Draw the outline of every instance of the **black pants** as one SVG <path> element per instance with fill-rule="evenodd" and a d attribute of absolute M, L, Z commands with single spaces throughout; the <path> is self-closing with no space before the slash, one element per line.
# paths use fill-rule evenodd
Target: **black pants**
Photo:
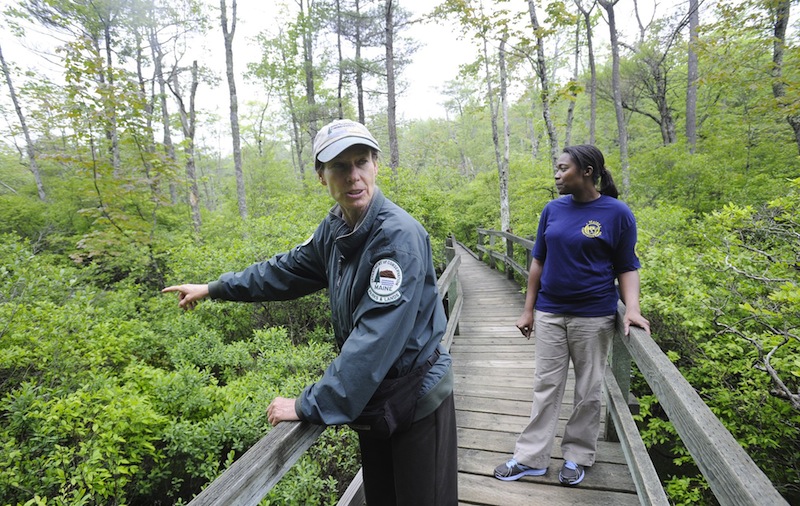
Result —
<path fill-rule="evenodd" d="M 457 435 L 453 395 L 451 393 L 433 413 L 414 423 L 408 431 L 395 434 L 389 439 L 381 440 L 359 436 L 366 500 L 368 506 L 450 506 L 458 504 L 457 481 Z"/>

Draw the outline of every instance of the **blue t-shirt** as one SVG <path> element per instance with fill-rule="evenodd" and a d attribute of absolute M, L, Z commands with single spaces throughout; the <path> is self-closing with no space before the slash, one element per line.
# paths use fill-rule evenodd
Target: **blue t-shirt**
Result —
<path fill-rule="evenodd" d="M 637 239 L 636 223 L 633 214 L 626 204 L 614 198 L 602 195 L 594 201 L 583 203 L 573 201 L 572 196 L 568 195 L 547 203 L 542 212 L 532 256 L 544 264 L 535 308 L 540 311 L 586 317 L 603 316 L 616 314 L 618 295 L 615 285 L 615 280 L 619 274 L 639 269 L 640 264 L 634 250 Z"/>

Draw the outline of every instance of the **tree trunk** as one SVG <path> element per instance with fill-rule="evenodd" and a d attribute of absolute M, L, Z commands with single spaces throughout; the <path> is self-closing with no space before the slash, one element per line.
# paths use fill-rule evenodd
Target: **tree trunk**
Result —
<path fill-rule="evenodd" d="M 612 53 L 612 91 L 618 130 L 618 138 L 620 154 L 620 161 L 622 177 L 622 190 L 623 196 L 627 196 L 630 189 L 630 176 L 629 172 L 627 127 L 625 121 L 621 95 L 621 88 L 619 46 L 618 34 L 616 28 L 614 7 L 618 0 L 598 0 L 601 6 L 606 9 L 608 16 L 608 20 Z"/>
<path fill-rule="evenodd" d="M 106 116 L 108 122 L 107 129 L 107 136 L 110 143 L 110 153 L 114 177 L 120 176 L 121 164 L 119 145 L 119 138 L 117 128 L 117 118 L 115 104 L 116 91 L 114 89 L 115 83 L 113 71 L 113 59 L 111 46 L 112 42 L 110 22 L 104 21 L 104 31 L 106 59 L 106 65 L 107 79 L 106 84 L 108 92 L 104 105 Z"/>
<path fill-rule="evenodd" d="M 189 97 L 189 106 L 188 111 L 182 95 L 178 79 L 178 72 L 172 73 L 173 83 L 172 92 L 178 102 L 181 122 L 185 139 L 186 172 L 189 185 L 189 201 L 191 209 L 192 221 L 195 235 L 199 240 L 202 224 L 199 205 L 199 189 L 196 175 L 194 142 L 196 117 L 195 110 L 195 99 L 198 86 L 198 67 L 196 59 L 192 67 L 192 82 Z"/>
<path fill-rule="evenodd" d="M 41 201 L 46 201 L 47 199 L 44 187 L 36 159 L 35 152 L 33 144 L 24 114 L 19 103 L 13 83 L 11 74 L 3 55 L 1 45 L 0 47 L 0 62 L 7 84 L 14 108 L 18 116 L 25 140 L 26 144 L 26 151 L 29 163 L 29 169 L 33 175 L 37 189 L 38 195 Z"/>
<path fill-rule="evenodd" d="M 559 144 L 554 126 L 551 118 L 549 81 L 546 71 L 546 64 L 543 46 L 544 45 L 538 20 L 535 9 L 535 4 L 534 0 L 528 0 L 529 11 L 533 29 L 536 35 L 537 47 L 537 53 L 536 70 L 540 79 L 541 88 L 542 112 L 550 142 L 551 164 L 555 168 L 559 153 Z"/>
<path fill-rule="evenodd" d="M 318 132 L 314 76 L 313 49 L 313 32 L 311 26 L 312 17 L 310 0 L 299 0 L 301 15 L 301 28 L 303 46 L 304 70 L 305 77 L 306 99 L 308 107 L 308 123 L 310 138 L 312 142 Z M 306 5 L 309 11 L 306 14 Z M 304 169 L 302 173 L 304 176 Z"/>
<path fill-rule="evenodd" d="M 390 166 L 395 177 L 399 166 L 399 150 L 396 121 L 396 101 L 395 80 L 394 57 L 394 26 L 393 22 L 394 10 L 394 0 L 386 0 L 385 9 L 385 37 L 387 88 L 387 108 L 388 130 L 390 149 Z"/>
<path fill-rule="evenodd" d="M 359 122 L 365 124 L 364 88 L 363 90 L 363 72 L 361 58 L 362 41 L 360 4 L 359 0 L 355 0 L 356 17 L 355 38 L 355 60 L 356 64 L 355 77 L 357 95 L 358 113 Z"/>
<path fill-rule="evenodd" d="M 242 166 L 242 162 L 238 113 L 238 101 L 233 64 L 232 42 L 235 34 L 237 19 L 237 0 L 232 1 L 231 11 L 232 15 L 229 30 L 226 7 L 226 0 L 220 0 L 221 22 L 224 37 L 226 61 L 226 71 L 229 88 L 230 106 L 230 117 L 235 173 L 237 185 L 237 200 L 240 217 L 245 220 L 248 215 L 246 200 L 245 185 Z"/>
<path fill-rule="evenodd" d="M 690 33 L 688 49 L 687 78 L 686 109 L 686 135 L 690 153 L 694 154 L 696 148 L 697 136 L 697 90 L 698 68 L 698 56 L 695 49 L 698 39 L 699 17 L 699 0 L 689 0 L 689 21 Z"/>
<path fill-rule="evenodd" d="M 778 0 L 773 10 L 774 20 L 773 59 L 772 73 L 773 81 L 772 87 L 774 96 L 781 107 L 785 107 L 786 84 L 783 80 L 783 61 L 786 39 L 786 32 L 790 16 L 791 0 Z M 786 118 L 794 133 L 798 150 L 800 150 L 800 116 L 788 114 Z"/>
<path fill-rule="evenodd" d="M 499 167 L 500 207 L 501 229 L 503 231 L 510 232 L 510 211 L 508 190 L 509 180 L 510 134 L 507 93 L 507 80 L 505 50 L 507 35 L 504 35 L 500 42 L 499 57 L 500 83 L 500 96 L 503 115 L 504 136 L 504 151 L 502 162 Z"/>
<path fill-rule="evenodd" d="M 155 28 L 150 27 L 149 37 L 155 72 L 155 78 L 158 83 L 164 148 L 166 152 L 167 159 L 175 166 L 177 159 L 174 145 L 171 138 L 171 130 L 167 97 L 167 86 L 163 68 L 163 61 L 164 55 Z M 170 181 L 169 187 L 171 203 L 177 203 L 177 189 L 174 181 Z"/>
<path fill-rule="evenodd" d="M 344 118 L 343 105 L 343 96 L 344 76 L 341 34 L 342 34 L 342 28 L 341 15 L 340 0 L 336 0 L 335 6 L 336 10 L 336 20 L 337 28 L 336 32 L 338 56 L 338 72 L 337 95 L 338 116 L 339 120 Z"/>
<path fill-rule="evenodd" d="M 298 173 L 301 180 L 305 178 L 304 166 L 303 147 L 300 128 L 300 122 L 295 104 L 294 103 L 292 85 L 291 81 L 284 78 L 283 83 L 285 87 L 284 92 L 286 95 L 292 126 L 292 140 L 293 164 L 297 164 L 295 168 Z M 282 62 L 285 69 L 290 67 L 289 57 L 286 53 L 285 46 L 279 45 Z M 312 161 L 312 166 L 315 162 L 316 161 Z"/>
<path fill-rule="evenodd" d="M 565 138 L 564 146 L 571 146 L 571 137 L 574 118 L 574 112 L 577 100 L 577 93 L 573 90 L 570 94 L 570 101 L 568 105 Z M 580 56 L 580 28 L 581 22 L 579 17 L 576 22 L 575 41 L 574 66 L 572 81 L 577 86 Z"/>
<path fill-rule="evenodd" d="M 593 47 L 592 30 L 591 13 L 595 5 L 594 0 L 590 9 L 586 10 L 579 6 L 584 18 L 586 27 L 587 45 L 587 54 L 589 63 L 590 73 L 589 90 L 590 104 L 589 144 L 595 144 L 596 140 L 597 101 L 597 76 L 595 59 Z"/>
<path fill-rule="evenodd" d="M 492 137 L 498 174 L 502 172 L 502 164 L 499 143 L 499 137 L 497 121 L 498 112 L 495 105 L 494 94 L 492 83 L 492 75 L 490 71 L 488 47 L 488 42 L 485 34 L 481 34 L 483 41 L 483 49 L 487 88 L 487 98 L 490 108 L 490 115 L 492 130 Z"/>

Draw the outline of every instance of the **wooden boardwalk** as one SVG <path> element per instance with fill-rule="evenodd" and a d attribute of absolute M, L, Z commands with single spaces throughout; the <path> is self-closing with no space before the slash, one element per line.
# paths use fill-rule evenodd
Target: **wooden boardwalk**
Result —
<path fill-rule="evenodd" d="M 562 407 L 558 433 L 547 475 L 540 477 L 526 477 L 514 482 L 499 481 L 493 477 L 494 467 L 511 457 L 517 435 L 526 425 L 530 413 L 534 364 L 534 340 L 526 340 L 514 325 L 523 308 L 524 297 L 517 284 L 478 260 L 460 246 L 456 249 L 462 260 L 459 275 L 463 288 L 464 304 L 459 324 L 460 330 L 451 347 L 455 376 L 455 395 L 459 445 L 459 503 L 466 505 L 531 506 L 588 505 L 619 506 L 640 504 L 620 444 L 600 441 L 596 464 L 587 470 L 585 479 L 578 487 L 562 487 L 558 481 L 558 472 L 563 462 L 560 447 L 560 438 L 572 405 L 572 371 Z"/>

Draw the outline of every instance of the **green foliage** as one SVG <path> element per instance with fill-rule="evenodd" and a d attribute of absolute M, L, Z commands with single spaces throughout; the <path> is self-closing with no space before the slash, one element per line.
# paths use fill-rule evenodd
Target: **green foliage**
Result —
<path fill-rule="evenodd" d="M 800 455 L 799 435 L 800 407 L 796 393 L 799 386 L 797 372 L 798 343 L 795 330 L 799 328 L 797 252 L 800 248 L 797 233 L 798 181 L 790 183 L 794 190 L 762 207 L 728 205 L 716 212 L 695 219 L 681 207 L 638 210 L 641 231 L 639 250 L 644 266 L 642 303 L 651 317 L 653 332 L 662 348 L 671 351 L 677 366 L 727 428 L 784 494 L 792 498 L 800 485 L 800 475 L 794 465 Z M 670 448 L 677 466 L 692 465 L 690 457 L 667 423 L 662 420 L 663 414 L 650 403 L 643 403 L 648 430 L 642 433 L 649 444 Z M 691 503 L 698 491 L 685 490 L 685 495 L 676 491 L 697 481 L 691 472 L 669 484 L 668 489 Z"/>
<path fill-rule="evenodd" d="M 335 354 L 327 331 L 321 329 L 300 340 L 309 339 L 309 344 L 296 348 L 285 330 L 274 326 L 255 305 L 208 302 L 192 313 L 181 313 L 174 300 L 127 278 L 108 291 L 93 284 L 96 272 L 57 255 L 36 251 L 29 242 L 7 234 L 0 243 L 0 311 L 2 347 L 0 351 L 0 416 L 4 421 L 0 439 L 3 449 L 0 495 L 5 503 L 18 504 L 37 499 L 69 504 L 128 503 L 187 499 L 268 431 L 265 413 L 266 404 L 276 395 L 295 396 L 318 377 Z M 332 461 L 351 464 L 339 474 L 321 479 L 310 470 L 301 485 L 312 491 L 320 483 L 328 497 L 353 475 L 354 448 L 335 447 L 325 450 Z M 290 231 L 284 227 L 250 246 L 278 251 L 303 239 L 309 231 Z M 181 251 L 183 258 L 207 258 L 206 251 L 219 251 L 210 258 L 219 265 L 236 256 L 226 249 L 193 251 L 188 242 Z M 323 298 L 308 299 L 301 307 L 315 316 L 293 315 L 298 320 L 327 320 Z M 186 268 L 178 256 L 172 265 L 168 251 L 163 260 L 170 271 Z M 227 248 L 237 248 L 245 241 L 228 241 Z M 253 332 L 254 322 L 265 328 Z"/>

